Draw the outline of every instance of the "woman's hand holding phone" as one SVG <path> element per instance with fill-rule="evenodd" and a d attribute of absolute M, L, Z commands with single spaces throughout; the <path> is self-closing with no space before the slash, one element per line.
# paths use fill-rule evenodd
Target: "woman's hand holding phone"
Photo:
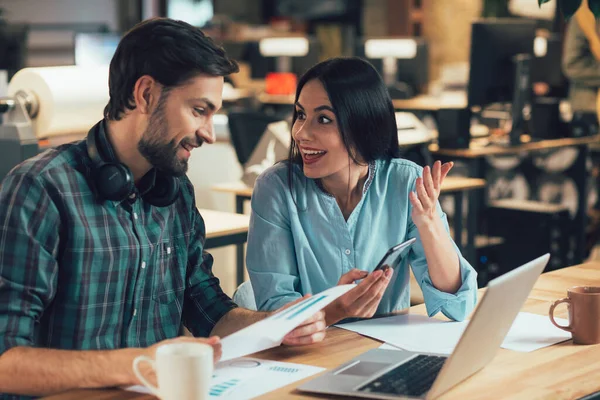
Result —
<path fill-rule="evenodd" d="M 326 321 L 328 326 L 333 324 L 343 319 L 351 317 L 368 318 L 373 316 L 389 283 L 394 272 L 392 268 L 384 270 L 377 270 L 370 274 L 366 271 L 354 269 L 343 275 L 339 280 L 338 285 L 353 283 L 358 280 L 363 279 L 357 286 L 333 302 L 325 308 Z"/>

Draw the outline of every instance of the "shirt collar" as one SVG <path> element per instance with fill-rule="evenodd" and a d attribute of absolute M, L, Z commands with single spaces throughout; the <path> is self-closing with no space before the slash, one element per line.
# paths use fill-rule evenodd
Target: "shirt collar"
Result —
<path fill-rule="evenodd" d="M 368 165 L 368 175 L 363 187 L 363 196 L 367 191 L 372 183 L 374 179 L 377 167 L 377 165 L 376 161 L 371 161 Z M 316 186 L 325 194 L 331 197 L 334 197 L 329 193 L 327 192 L 323 186 L 320 179 L 315 179 Z"/>

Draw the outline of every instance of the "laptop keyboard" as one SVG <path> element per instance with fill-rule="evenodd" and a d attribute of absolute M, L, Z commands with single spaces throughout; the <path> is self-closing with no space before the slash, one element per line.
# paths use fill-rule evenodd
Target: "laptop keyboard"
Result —
<path fill-rule="evenodd" d="M 431 387 L 443 365 L 447 358 L 438 356 L 419 355 L 409 361 L 404 363 L 382 375 L 369 383 L 357 389 L 357 391 L 412 396 L 420 396 L 426 393 Z"/>

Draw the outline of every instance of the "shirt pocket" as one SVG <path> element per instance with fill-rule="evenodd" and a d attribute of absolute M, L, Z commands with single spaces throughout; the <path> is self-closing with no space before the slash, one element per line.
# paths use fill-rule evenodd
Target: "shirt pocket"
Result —
<path fill-rule="evenodd" d="M 187 267 L 187 263 L 185 257 L 185 247 L 174 242 L 171 241 L 167 242 L 161 242 L 157 244 L 155 262 L 153 282 L 154 281 L 152 296 L 153 300 L 161 304 L 169 304 L 178 299 L 182 302 L 183 294 L 185 287 L 185 280 Z"/>

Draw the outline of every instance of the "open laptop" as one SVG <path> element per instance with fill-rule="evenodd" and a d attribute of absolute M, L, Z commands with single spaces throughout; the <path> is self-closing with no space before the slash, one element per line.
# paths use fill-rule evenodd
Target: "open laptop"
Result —
<path fill-rule="evenodd" d="M 404 351 L 373 349 L 357 357 L 334 370 L 328 372 L 298 387 L 298 390 L 315 393 L 381 399 L 416 398 L 436 398 L 481 369 L 493 359 L 536 281 L 548 262 L 550 254 L 546 254 L 489 282 L 487 289 L 453 352 L 449 357 L 437 355 Z"/>

